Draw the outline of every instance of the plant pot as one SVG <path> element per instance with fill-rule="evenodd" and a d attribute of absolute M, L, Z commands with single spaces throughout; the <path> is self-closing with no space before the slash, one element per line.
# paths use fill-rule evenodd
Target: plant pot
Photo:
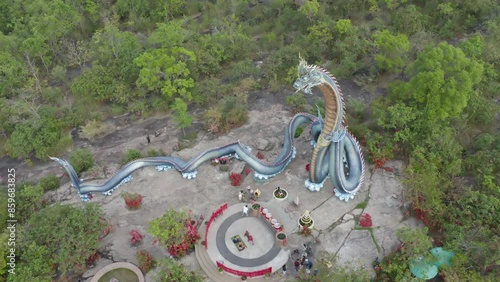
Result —
<path fill-rule="evenodd" d="M 260 213 L 261 205 L 259 204 L 253 204 L 251 208 L 252 208 L 252 216 L 257 217 L 261 216 L 260 215 Z"/>
<path fill-rule="evenodd" d="M 278 245 L 282 247 L 286 247 L 287 245 L 288 240 L 286 234 L 281 232 L 276 234 L 276 241 Z"/>
<path fill-rule="evenodd" d="M 301 222 L 301 221 L 299 217 L 298 222 L 299 230 L 302 230 L 304 226 Z M 312 224 L 307 227 L 310 229 L 312 229 L 314 225 L 314 220 L 312 220 L 311 223 Z"/>
<path fill-rule="evenodd" d="M 287 191 L 284 189 L 280 188 L 280 189 L 284 194 L 284 196 L 277 195 L 277 193 L 278 189 L 274 190 L 273 193 L 274 200 L 277 202 L 280 202 L 285 201 L 289 194 L 288 191 Z"/>

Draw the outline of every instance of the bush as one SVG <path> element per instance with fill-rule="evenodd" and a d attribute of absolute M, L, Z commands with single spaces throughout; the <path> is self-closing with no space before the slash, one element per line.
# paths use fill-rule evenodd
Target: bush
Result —
<path fill-rule="evenodd" d="M 142 250 L 138 250 L 136 253 L 136 258 L 138 262 L 139 266 L 140 269 L 145 273 L 149 272 L 149 271 L 155 267 L 156 263 L 156 262 L 152 256 L 148 251 Z"/>
<path fill-rule="evenodd" d="M 104 215 L 98 206 L 88 203 L 82 208 L 74 207 L 70 205 L 56 205 L 42 209 L 37 213 L 32 216 L 22 230 L 22 235 L 16 244 L 22 250 L 19 262 L 25 266 L 22 273 L 30 273 L 35 277 L 55 276 L 59 273 L 63 276 L 70 271 L 79 274 L 83 272 L 86 261 L 89 258 L 95 253 L 99 246 L 99 238 L 106 222 L 102 220 Z M 32 281 L 48 281 L 44 280 L 36 279 Z M 28 281 L 21 278 L 19 281 Z"/>
<path fill-rule="evenodd" d="M 286 97 L 286 101 L 287 105 L 291 107 L 291 109 L 292 113 L 297 114 L 295 113 L 305 112 L 309 106 L 305 97 L 304 94 L 300 93 L 296 93 L 294 94 Z"/>
<path fill-rule="evenodd" d="M 186 281 L 193 282 L 200 282 L 204 281 L 202 277 L 195 272 L 187 270 L 182 264 L 178 264 L 175 260 L 171 259 L 166 259 L 161 261 L 159 265 L 160 270 L 157 275 L 155 281 L 162 282 L 166 282 L 177 281 L 182 282 Z"/>
<path fill-rule="evenodd" d="M 82 129 L 82 137 L 87 138 L 85 139 L 93 140 L 108 131 L 108 127 L 106 125 L 99 121 L 95 119 L 93 119 L 85 124 L 85 125 Z"/>
<path fill-rule="evenodd" d="M 38 185 L 42 187 L 44 192 L 45 192 L 58 189 L 60 186 L 60 182 L 58 177 L 53 173 L 43 178 L 42 178 L 39 183 Z"/>
<path fill-rule="evenodd" d="M 232 172 L 230 175 L 231 185 L 234 186 L 239 186 L 241 184 L 242 180 L 242 175 L 240 173 L 236 173 Z"/>
<path fill-rule="evenodd" d="M 94 160 L 91 152 L 87 149 L 79 149 L 77 150 L 72 152 L 70 155 L 69 161 L 78 175 L 81 175 L 81 173 L 93 167 L 94 163 Z"/>
<path fill-rule="evenodd" d="M 372 227 L 372 220 L 371 216 L 367 213 L 363 213 L 360 218 L 359 223 L 361 227 L 366 228 Z"/>
<path fill-rule="evenodd" d="M 137 159 L 140 159 L 142 156 L 141 152 L 137 150 L 133 149 L 129 149 L 125 155 L 122 160 L 122 163 L 123 165 L 128 164 L 128 163 Z"/>
<path fill-rule="evenodd" d="M 18 202 L 16 211 L 20 221 L 25 222 L 30 219 L 30 217 L 43 207 L 43 203 L 42 201 L 44 194 L 43 188 L 39 185 L 35 185 L 25 184 L 21 186 L 19 193 L 18 191 L 16 202 Z"/>
<path fill-rule="evenodd" d="M 127 208 L 131 210 L 135 210 L 140 208 L 142 203 L 143 196 L 139 194 L 135 193 L 132 193 L 124 192 L 120 195 L 124 198 Z"/>
<path fill-rule="evenodd" d="M 155 219 L 151 221 L 148 230 L 151 235 L 155 237 L 154 245 L 157 242 L 167 247 L 168 251 L 172 256 L 181 257 L 185 255 L 187 251 L 193 248 L 195 243 L 200 237 L 196 228 L 192 225 L 190 216 L 183 211 L 178 211 L 170 209 L 165 212 L 163 216 Z"/>
<path fill-rule="evenodd" d="M 128 233 L 133 237 L 130 240 L 130 244 L 134 246 L 142 242 L 142 240 L 144 237 L 145 236 L 141 234 L 139 230 L 134 230 L 136 229 L 132 230 Z"/>

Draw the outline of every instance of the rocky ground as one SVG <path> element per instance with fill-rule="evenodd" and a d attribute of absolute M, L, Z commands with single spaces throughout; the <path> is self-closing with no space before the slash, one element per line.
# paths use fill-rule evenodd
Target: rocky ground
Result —
<path fill-rule="evenodd" d="M 289 191 L 288 199 L 281 204 L 283 212 L 280 216 L 289 235 L 291 249 L 298 248 L 306 241 L 315 241 L 313 248 L 315 254 L 323 250 L 335 254 L 339 263 L 353 267 L 371 269 L 371 264 L 377 257 L 381 259 L 400 244 L 394 232 L 402 226 L 419 226 L 418 222 L 411 218 L 404 218 L 403 187 L 398 175 L 403 169 L 401 162 L 392 162 L 387 165 L 393 168 L 394 172 L 368 167 L 364 184 L 355 199 L 346 203 L 338 200 L 334 195 L 331 183 L 327 180 L 321 192 L 310 192 L 304 188 L 304 182 L 307 178 L 306 164 L 310 161 L 312 150 L 307 129 L 303 135 L 296 139 L 297 156 L 285 171 L 266 184 L 257 185 L 249 175 L 239 187 L 232 187 L 228 178 L 231 171 L 241 172 L 243 165 L 237 161 L 232 162 L 230 171 L 222 172 L 215 166 L 205 164 L 199 167 L 196 179 L 192 180 L 183 179 L 176 171 L 158 172 L 152 167 L 133 172 L 133 181 L 122 186 L 110 196 L 96 194 L 92 201 L 100 204 L 113 226 L 113 230 L 103 241 L 102 256 L 95 266 L 84 274 L 83 278 L 88 279 L 99 269 L 113 261 L 126 261 L 136 264 L 135 254 L 138 249 L 149 250 L 157 260 L 168 256 L 163 247 L 153 245 L 153 239 L 148 235 L 140 246 L 132 247 L 129 243 L 131 229 L 137 229 L 146 234 L 149 221 L 162 215 L 166 208 L 191 210 L 195 216 L 203 215 L 207 218 L 220 205 L 226 202 L 231 205 L 238 202 L 238 191 L 248 186 L 262 190 L 261 201 L 272 201 L 272 190 L 279 186 Z M 90 147 L 98 163 L 104 160 L 108 165 L 108 177 L 118 170 L 120 157 L 128 149 L 139 149 L 144 152 L 152 148 L 163 151 L 167 154 L 189 159 L 206 150 L 238 140 L 258 151 L 263 151 L 266 160 L 272 160 L 280 151 L 285 127 L 291 117 L 283 103 L 273 103 L 276 97 L 253 97 L 248 124 L 227 134 L 216 136 L 201 130 L 194 146 L 175 152 L 180 134 L 168 117 L 154 118 L 129 125 L 119 123 L 120 118 L 109 121 L 117 128 L 112 134 L 96 142 L 80 141 L 79 145 Z M 76 192 L 67 182 L 58 190 L 47 195 L 54 201 L 68 204 L 83 205 Z M 32 180 L 53 171 L 61 176 L 65 172 L 54 163 L 46 163 L 24 171 L 25 177 Z M 315 222 L 313 236 L 306 238 L 298 234 L 297 219 L 308 209 Z M 121 191 L 136 192 L 144 196 L 142 208 L 136 211 L 128 211 L 120 195 Z M 371 230 L 357 230 L 359 217 L 363 213 L 371 214 L 373 225 Z M 199 269 L 194 253 L 183 259 L 184 264 L 193 269 Z M 144 135 L 153 134 L 157 129 L 162 133 L 159 137 L 152 137 L 152 144 L 148 146 Z M 105 178 L 97 169 L 88 178 Z M 17 166 L 22 170 L 24 165 L 12 163 Z M 367 102 L 370 97 L 359 97 Z M 299 206 L 292 202 L 298 198 Z M 194 122 L 200 128 L 201 121 Z M 97 183 L 105 179 L 97 179 Z"/>

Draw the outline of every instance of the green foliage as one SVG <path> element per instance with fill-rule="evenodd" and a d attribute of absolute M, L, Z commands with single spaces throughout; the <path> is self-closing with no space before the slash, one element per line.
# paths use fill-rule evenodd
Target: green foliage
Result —
<path fill-rule="evenodd" d="M 335 24 L 334 28 L 337 33 L 342 36 L 351 34 L 354 30 L 350 19 L 339 19 Z"/>
<path fill-rule="evenodd" d="M 0 97 L 7 97 L 11 96 L 14 89 L 21 86 L 24 83 L 27 72 L 26 67 L 10 53 L 1 50 L 0 55 Z"/>
<path fill-rule="evenodd" d="M 156 275 L 155 279 L 159 282 L 168 282 L 172 281 L 185 282 L 203 282 L 203 277 L 193 271 L 189 271 L 185 268 L 183 264 L 180 264 L 173 259 L 165 259 L 160 262 L 158 266 L 160 270 Z"/>
<path fill-rule="evenodd" d="M 156 0 L 146 1 L 124 0 L 118 0 L 115 5 L 117 9 L 118 14 L 122 17 L 126 17 L 130 18 L 137 17 L 147 19 L 149 19 L 154 22 L 158 22 L 166 20 L 171 19 L 180 15 L 185 11 L 186 0 Z"/>
<path fill-rule="evenodd" d="M 168 246 L 181 243 L 184 241 L 185 233 L 185 227 L 184 223 L 187 218 L 187 213 L 183 211 L 178 211 L 171 209 L 167 209 L 162 217 L 151 220 L 149 224 L 148 232 L 159 241 L 162 245 Z"/>
<path fill-rule="evenodd" d="M 102 219 L 104 214 L 99 207 L 93 204 L 87 204 L 82 208 L 77 208 L 70 205 L 61 205 L 57 205 L 46 208 L 37 213 L 30 218 L 28 224 L 23 227 L 21 239 L 19 240 L 20 248 L 18 249 L 24 250 L 21 256 L 21 263 L 25 264 L 26 272 L 30 272 L 35 276 L 48 273 L 52 276 L 59 272 L 63 275 L 69 271 L 74 271 L 78 273 L 84 270 L 76 267 L 85 265 L 85 260 L 96 251 L 99 246 L 99 238 L 106 224 Z M 47 270 L 47 263 L 49 267 Z"/>
<path fill-rule="evenodd" d="M 42 187 L 44 192 L 45 192 L 58 189 L 60 186 L 60 182 L 58 177 L 53 173 L 40 179 L 40 182 L 37 184 Z"/>
<path fill-rule="evenodd" d="M 33 155 L 39 159 L 45 159 L 50 155 L 55 153 L 62 149 L 60 145 L 62 145 L 61 141 L 64 141 L 63 127 L 64 125 L 60 119 L 56 119 L 56 113 L 57 109 L 48 107 L 46 108 L 41 108 L 37 113 L 40 119 L 33 120 L 29 120 L 25 122 L 21 122 L 16 125 L 14 131 L 7 142 L 6 148 L 10 156 L 14 158 L 27 158 Z"/>
<path fill-rule="evenodd" d="M 379 53 L 375 57 L 375 61 L 377 65 L 380 69 L 392 72 L 396 72 L 401 70 L 405 64 L 405 58 L 410 48 L 410 44 L 406 35 L 402 34 L 393 35 L 390 31 L 386 30 L 382 30 L 384 31 L 379 31 L 374 34 L 373 37 L 375 41 L 375 45 L 378 49 Z"/>
<path fill-rule="evenodd" d="M 429 48 L 418 56 L 417 60 L 410 66 L 407 72 L 410 77 L 410 81 L 402 84 L 394 89 L 394 91 L 413 98 L 420 108 L 424 110 L 427 118 L 431 120 L 443 120 L 449 117 L 455 117 L 459 115 L 466 106 L 473 92 L 474 87 L 480 82 L 482 78 L 483 68 L 481 64 L 466 57 L 462 50 L 445 43 L 440 43 L 438 46 Z"/>
<path fill-rule="evenodd" d="M 395 28 L 397 32 L 405 34 L 410 36 L 426 28 L 426 23 L 428 20 L 425 15 L 421 13 L 419 8 L 416 6 L 411 4 L 401 9 L 397 9 L 393 17 L 392 24 Z"/>
<path fill-rule="evenodd" d="M 81 175 L 81 173 L 88 170 L 93 167 L 94 163 L 94 161 L 92 153 L 87 149 L 79 149 L 74 151 L 70 154 L 69 161 L 78 175 Z"/>
<path fill-rule="evenodd" d="M 303 93 L 294 93 L 294 94 L 286 97 L 286 99 L 287 105 L 291 107 L 292 112 L 296 113 L 305 112 L 309 107 L 308 103 Z"/>
<path fill-rule="evenodd" d="M 129 163 L 130 162 L 141 158 L 142 156 L 141 152 L 137 150 L 133 149 L 129 149 L 123 157 L 122 160 L 122 164 L 124 165 Z"/>
<path fill-rule="evenodd" d="M 190 76 L 191 72 L 187 63 L 197 61 L 194 53 L 183 48 L 179 47 L 175 47 L 170 50 L 162 48 L 144 53 L 134 60 L 134 63 L 141 68 L 138 80 L 136 82 L 139 87 L 143 87 L 151 91 L 160 91 L 166 99 L 171 99 L 176 96 L 184 99 L 188 101 L 192 100 L 191 90 L 194 86 L 194 81 Z"/>
<path fill-rule="evenodd" d="M 136 58 L 142 53 L 142 47 L 136 35 L 127 31 L 120 31 L 114 24 L 107 24 L 103 29 L 99 30 L 93 35 L 92 42 L 97 51 L 96 54 L 97 64 L 107 68 L 103 71 L 114 77 L 118 77 L 120 81 L 129 84 L 133 83 L 137 78 L 139 70 L 137 66 L 131 63 Z"/>
<path fill-rule="evenodd" d="M 18 216 L 18 220 L 25 222 L 36 212 L 42 208 L 42 199 L 44 195 L 44 191 L 41 185 L 22 184 L 17 195 L 17 204 L 16 215 Z"/>
<path fill-rule="evenodd" d="M 179 98 L 175 98 L 175 100 L 174 104 L 172 108 L 175 112 L 175 113 L 174 117 L 178 127 L 182 129 L 185 136 L 185 132 L 184 129 L 192 124 L 193 118 L 188 114 L 187 109 L 187 105 L 183 100 Z"/>
<path fill-rule="evenodd" d="M 316 0 L 306 0 L 305 2 L 299 9 L 300 12 L 310 18 L 314 17 L 319 11 L 320 7 L 320 3 Z"/>
<path fill-rule="evenodd" d="M 232 65 L 230 70 L 231 74 L 231 78 L 234 80 L 237 80 L 245 77 L 251 75 L 255 75 L 257 72 L 257 70 L 250 59 L 247 59 L 236 63 Z"/>
<path fill-rule="evenodd" d="M 108 127 L 104 124 L 99 121 L 94 119 L 86 123 L 84 127 L 82 129 L 82 137 L 86 138 L 90 140 L 94 140 L 101 135 L 107 132 L 108 131 Z"/>

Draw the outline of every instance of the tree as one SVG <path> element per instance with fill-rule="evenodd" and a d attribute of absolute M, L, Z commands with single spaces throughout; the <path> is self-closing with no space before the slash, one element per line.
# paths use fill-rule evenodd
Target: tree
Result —
<path fill-rule="evenodd" d="M 137 78 L 139 70 L 136 65 L 131 62 L 140 55 L 143 49 L 136 35 L 127 31 L 120 31 L 114 24 L 110 23 L 102 29 L 97 31 L 94 35 L 92 41 L 96 52 L 97 64 L 110 69 L 104 70 L 112 76 L 128 84 L 132 84 Z"/>
<path fill-rule="evenodd" d="M 425 29 L 427 20 L 425 16 L 420 12 L 417 6 L 411 4 L 401 9 L 397 9 L 392 19 L 392 24 L 398 32 L 410 36 L 424 29 Z"/>
<path fill-rule="evenodd" d="M 182 243 L 184 239 L 185 235 L 185 225 L 184 223 L 187 218 L 186 212 L 182 211 L 178 211 L 171 209 L 167 209 L 162 217 L 152 220 L 149 224 L 148 232 L 158 240 L 162 244 L 168 246 Z"/>
<path fill-rule="evenodd" d="M 44 209 L 32 216 L 22 230 L 19 242 L 20 246 L 19 249 L 24 250 L 21 256 L 21 263 L 25 264 L 26 271 L 31 271 L 36 277 L 40 270 L 50 271 L 50 276 L 54 276 L 59 271 L 62 276 L 73 269 L 77 273 L 81 272 L 87 258 L 94 254 L 99 246 L 99 239 L 106 225 L 103 219 L 104 214 L 98 206 L 93 204 L 86 204 L 83 208 L 79 208 L 68 205 L 63 205 L 58 204 Z M 41 268 L 40 264 L 46 264 L 47 262 L 51 268 L 46 270 L 46 266 Z M 34 260 L 40 263 L 33 264 Z"/>
<path fill-rule="evenodd" d="M 314 17 L 319 11 L 320 7 L 320 3 L 316 0 L 306 0 L 305 2 L 299 9 L 300 12 L 310 18 Z"/>
<path fill-rule="evenodd" d="M 437 46 L 427 48 L 408 69 L 407 73 L 410 78 L 409 82 L 400 84 L 399 86 L 394 88 L 393 93 L 400 93 L 404 96 L 412 98 L 419 108 L 423 109 L 428 120 L 444 120 L 450 117 L 455 117 L 459 115 L 466 106 L 475 88 L 482 79 L 483 70 L 483 66 L 472 59 L 467 58 L 462 50 L 446 43 L 441 43 Z"/>
<path fill-rule="evenodd" d="M 160 270 L 156 276 L 156 281 L 161 282 L 168 282 L 172 281 L 181 282 L 202 282 L 204 278 L 200 276 L 200 275 L 193 271 L 189 271 L 185 268 L 183 264 L 178 264 L 174 259 L 168 258 L 160 262 L 159 266 L 158 266 Z"/>
<path fill-rule="evenodd" d="M 2 51 L 0 51 L 0 97 L 8 97 L 12 95 L 15 88 L 22 86 L 27 76 L 26 66 L 16 58 L 10 53 Z"/>
<path fill-rule="evenodd" d="M 386 30 L 382 30 L 384 31 L 379 31 L 374 34 L 373 37 L 375 41 L 375 45 L 378 49 L 378 53 L 375 57 L 375 61 L 378 67 L 384 70 L 392 72 L 400 71 L 405 65 L 405 59 L 407 54 L 410 49 L 410 44 L 406 35 L 402 34 L 393 35 L 390 31 Z"/>
<path fill-rule="evenodd" d="M 190 76 L 191 72 L 188 66 L 188 62 L 193 62 L 197 60 L 194 53 L 181 47 L 175 47 L 170 50 L 165 48 L 157 49 L 144 53 L 133 61 L 140 69 L 139 77 L 136 83 L 139 87 L 143 87 L 151 91 L 160 91 L 166 99 L 171 99 L 175 96 L 180 97 L 188 101 L 192 99 L 191 90 L 194 86 L 194 81 Z"/>
<path fill-rule="evenodd" d="M 175 100 L 174 104 L 172 108 L 175 112 L 175 120 L 177 124 L 178 127 L 182 129 L 184 135 L 185 137 L 185 128 L 191 125 L 193 120 L 193 119 L 187 112 L 187 105 L 183 100 L 179 98 L 175 98 Z"/>

